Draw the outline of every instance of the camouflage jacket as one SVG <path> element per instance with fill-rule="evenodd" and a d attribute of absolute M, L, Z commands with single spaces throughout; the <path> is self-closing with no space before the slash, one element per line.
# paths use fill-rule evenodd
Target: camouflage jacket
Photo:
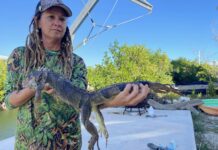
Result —
<path fill-rule="evenodd" d="M 68 105 L 60 101 L 54 96 L 46 93 L 42 93 L 42 97 L 37 108 L 34 104 L 34 98 L 33 98 L 18 108 L 16 138 L 15 149 L 19 150 L 40 149 L 70 149 L 77 150 L 81 149 L 81 129 L 80 125 L 79 112 L 71 106 Z M 8 60 L 8 67 L 7 78 L 6 82 L 5 89 L 6 94 L 5 101 L 7 108 L 11 109 L 16 108 L 9 103 L 9 97 L 11 92 L 18 90 L 16 84 L 21 84 L 23 79 L 24 57 L 25 47 L 18 47 L 12 53 Z M 86 66 L 81 58 L 75 54 L 71 54 L 73 55 L 73 70 L 71 80 L 73 85 L 86 89 L 87 87 L 86 75 L 87 73 Z M 60 57 L 60 52 L 57 52 L 46 50 L 46 57 L 45 66 L 50 69 L 58 73 L 62 73 L 63 68 Z"/>

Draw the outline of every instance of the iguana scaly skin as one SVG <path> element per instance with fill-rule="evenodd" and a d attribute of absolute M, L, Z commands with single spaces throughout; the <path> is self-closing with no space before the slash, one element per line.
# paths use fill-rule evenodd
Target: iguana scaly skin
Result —
<path fill-rule="evenodd" d="M 96 111 L 96 117 L 100 127 L 100 131 L 104 136 L 107 141 L 108 137 L 108 133 L 104 121 L 104 119 L 99 107 L 108 101 L 112 100 L 114 96 L 120 93 L 125 87 L 129 83 L 148 85 L 151 90 L 158 93 L 164 93 L 171 92 L 180 93 L 169 85 L 164 85 L 159 83 L 155 83 L 147 81 L 130 82 L 126 83 L 121 83 L 115 84 L 99 90 L 93 92 L 89 92 L 85 90 L 79 88 L 71 84 L 71 81 L 67 79 L 61 75 L 44 68 L 37 71 L 32 72 L 27 78 L 26 82 L 22 83 L 24 87 L 28 87 L 36 89 L 35 99 L 40 99 L 41 91 L 46 83 L 53 87 L 56 93 L 60 97 L 62 101 L 78 109 L 81 109 L 81 119 L 86 129 L 91 135 L 91 140 L 90 138 L 88 149 L 93 150 L 96 143 L 99 150 L 98 140 L 99 136 L 96 128 L 92 122 L 91 123 L 89 119 L 92 111 Z"/>

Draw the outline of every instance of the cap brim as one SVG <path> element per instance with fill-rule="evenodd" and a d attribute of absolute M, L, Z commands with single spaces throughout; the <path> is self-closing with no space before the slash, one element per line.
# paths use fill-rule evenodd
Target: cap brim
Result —
<path fill-rule="evenodd" d="M 58 5 L 53 5 L 52 7 L 56 6 L 57 7 L 61 7 L 66 13 L 66 17 L 68 17 L 72 16 L 72 12 L 70 8 L 63 4 L 56 4 Z M 51 8 L 51 7 L 50 6 L 50 8 Z M 48 9 L 48 8 L 47 7 L 47 9 Z"/>

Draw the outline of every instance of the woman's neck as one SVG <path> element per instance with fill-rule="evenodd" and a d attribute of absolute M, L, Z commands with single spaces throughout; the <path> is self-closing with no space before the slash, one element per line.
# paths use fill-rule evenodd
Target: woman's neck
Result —
<path fill-rule="evenodd" d="M 46 49 L 54 51 L 59 51 L 61 47 L 61 41 L 59 40 L 51 40 L 47 39 L 45 40 L 44 38 L 43 43 L 43 44 L 45 48 Z"/>

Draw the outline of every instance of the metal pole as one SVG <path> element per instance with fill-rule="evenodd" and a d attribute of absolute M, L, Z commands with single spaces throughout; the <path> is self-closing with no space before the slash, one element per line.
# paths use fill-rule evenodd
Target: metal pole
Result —
<path fill-rule="evenodd" d="M 153 6 L 145 0 L 132 0 L 132 2 L 136 3 L 145 8 L 149 10 L 150 11 L 152 11 Z"/>
<path fill-rule="evenodd" d="M 80 26 L 86 18 L 88 15 L 92 10 L 96 4 L 97 4 L 98 0 L 89 0 L 84 7 L 73 23 L 70 28 L 70 33 L 72 41 L 74 40 L 75 34 L 75 33 Z"/>

